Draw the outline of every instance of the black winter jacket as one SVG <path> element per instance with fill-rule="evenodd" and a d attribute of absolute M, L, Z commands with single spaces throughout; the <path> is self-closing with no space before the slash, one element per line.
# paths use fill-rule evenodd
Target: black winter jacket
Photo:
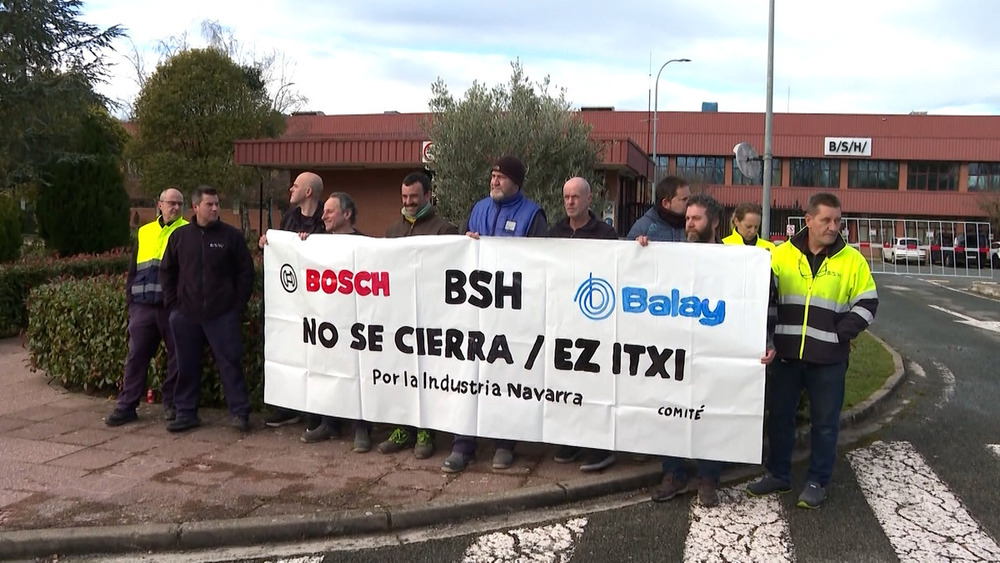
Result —
<path fill-rule="evenodd" d="M 201 322 L 212 320 L 231 311 L 241 312 L 248 302 L 253 288 L 254 270 L 251 255 L 241 231 L 221 221 L 216 221 L 206 227 L 197 226 L 196 218 L 192 218 L 190 223 L 179 228 L 171 234 L 161 265 L 161 282 L 164 294 L 164 305 L 171 310 L 175 309 L 193 320 Z"/>

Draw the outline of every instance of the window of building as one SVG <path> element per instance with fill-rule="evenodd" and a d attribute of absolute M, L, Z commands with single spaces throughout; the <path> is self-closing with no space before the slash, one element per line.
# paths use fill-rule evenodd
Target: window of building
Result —
<path fill-rule="evenodd" d="M 941 162 L 909 162 L 908 167 L 907 190 L 945 191 L 958 191 L 958 167 L 957 163 Z"/>
<path fill-rule="evenodd" d="M 849 160 L 848 165 L 848 188 L 886 189 L 897 190 L 899 186 L 898 162 L 886 160 Z"/>
<path fill-rule="evenodd" d="M 762 185 L 763 181 L 763 168 L 760 176 L 756 178 L 750 178 L 742 174 L 736 165 L 734 159 L 733 166 L 733 185 Z M 781 159 L 772 157 L 772 186 L 781 186 L 781 174 L 782 170 Z"/>
<path fill-rule="evenodd" d="M 678 156 L 676 171 L 677 175 L 682 177 L 693 183 L 722 184 L 724 180 L 725 157 L 717 156 Z"/>
<path fill-rule="evenodd" d="M 840 186 L 840 159 L 792 159 L 790 163 L 791 186 L 804 187 L 813 187 L 836 188 Z"/>
<path fill-rule="evenodd" d="M 1000 191 L 1000 163 L 969 163 L 969 178 L 968 189 L 970 192 L 995 191 Z"/>

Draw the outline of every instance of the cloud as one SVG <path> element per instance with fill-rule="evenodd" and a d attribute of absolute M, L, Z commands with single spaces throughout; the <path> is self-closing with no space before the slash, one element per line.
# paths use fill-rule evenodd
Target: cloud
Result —
<path fill-rule="evenodd" d="M 310 99 L 309 108 L 330 113 L 373 113 L 388 110 L 425 112 L 432 82 L 440 76 L 457 95 L 476 80 L 491 86 L 508 80 L 511 60 L 519 58 L 531 80 L 549 76 L 576 106 L 614 106 L 625 111 L 646 109 L 652 84 L 650 76 L 667 59 L 685 57 L 693 62 L 668 66 L 659 82 L 660 110 L 698 111 L 702 101 L 717 101 L 721 111 L 764 111 L 767 40 L 767 2 L 735 0 L 696 3 L 687 1 L 622 0 L 612 4 L 591 0 L 542 2 L 519 0 L 498 4 L 445 0 L 412 4 L 389 0 L 319 3 L 302 0 L 262 0 L 202 2 L 178 0 L 170 4 L 144 4 L 102 0 L 85 4 L 87 20 L 100 25 L 125 24 L 134 42 L 155 62 L 155 41 L 185 32 L 197 45 L 201 20 L 214 19 L 231 28 L 244 45 L 261 53 L 276 48 L 293 61 L 296 87 Z M 1000 17 L 1000 3 L 989 0 L 842 0 L 835 2 L 778 2 L 775 18 L 775 111 L 838 113 L 905 113 L 918 108 L 934 113 L 1000 113 L 1000 65 L 994 55 L 1000 45 L 1000 36 L 992 29 Z M 119 64 L 104 91 L 114 98 L 130 99 L 136 95 L 128 64 Z"/>

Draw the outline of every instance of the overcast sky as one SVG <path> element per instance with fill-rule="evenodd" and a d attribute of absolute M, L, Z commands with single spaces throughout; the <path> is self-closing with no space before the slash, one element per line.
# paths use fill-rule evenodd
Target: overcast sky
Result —
<path fill-rule="evenodd" d="M 170 2 L 91 0 L 85 4 L 84 20 L 102 26 L 121 24 L 154 70 L 157 41 L 187 32 L 192 44 L 201 45 L 200 23 L 208 18 L 231 28 L 246 47 L 262 53 L 276 48 L 287 56 L 297 89 L 310 100 L 304 109 L 335 113 L 426 112 L 431 83 L 440 76 L 457 96 L 476 80 L 491 86 L 508 80 L 511 60 L 518 58 L 533 81 L 548 75 L 574 106 L 612 106 L 620 110 L 647 110 L 653 77 L 665 60 L 691 58 L 692 62 L 667 65 L 659 81 L 659 110 L 700 111 L 702 101 L 718 102 L 720 111 L 765 111 L 768 0 L 620 0 L 613 2 L 590 0 L 510 0 L 502 3 L 455 0 L 394 1 L 386 0 L 174 0 Z M 1000 114 L 1000 0 L 776 0 L 773 110 L 777 112 L 864 113 Z M 132 65 L 123 57 L 132 47 L 124 40 L 118 44 L 112 81 L 101 89 L 113 99 L 132 100 L 137 92 Z"/>

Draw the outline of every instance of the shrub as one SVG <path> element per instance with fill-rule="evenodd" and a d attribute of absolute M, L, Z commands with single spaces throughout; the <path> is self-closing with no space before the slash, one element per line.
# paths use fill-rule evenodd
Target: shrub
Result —
<path fill-rule="evenodd" d="M 62 281 L 40 286 L 31 291 L 27 339 L 31 369 L 43 370 L 69 389 L 116 392 L 119 387 L 127 351 L 127 307 L 124 289 L 125 278 L 121 274 Z M 252 406 L 259 408 L 263 401 L 263 353 L 262 300 L 255 294 L 244 312 L 241 329 L 244 346 L 242 362 Z M 206 346 L 201 395 L 202 406 L 217 406 L 225 404 L 217 368 Z M 148 386 L 159 394 L 166 371 L 166 349 L 161 345 L 147 375 Z"/>
<path fill-rule="evenodd" d="M 73 258 L 56 260 L 52 258 L 40 257 L 25 259 L 18 263 L 0 267 L 0 337 L 8 337 L 16 334 L 28 327 L 28 314 L 26 304 L 31 289 L 59 278 L 78 278 L 106 274 L 122 274 L 126 272 L 132 255 L 123 249 L 99 255 L 79 255 Z"/>
<path fill-rule="evenodd" d="M 103 110 L 95 110 L 84 118 L 76 149 L 82 153 L 75 158 L 64 158 L 48 166 L 46 172 L 47 184 L 39 189 L 36 202 L 36 216 L 39 223 L 39 231 L 49 246 L 65 256 L 87 253 L 103 252 L 127 244 L 129 239 L 129 199 L 124 187 L 121 159 L 126 134 L 121 125 Z"/>
<path fill-rule="evenodd" d="M 19 257 L 22 243 L 21 211 L 13 198 L 6 194 L 0 194 L 0 262 L 9 262 Z"/>

